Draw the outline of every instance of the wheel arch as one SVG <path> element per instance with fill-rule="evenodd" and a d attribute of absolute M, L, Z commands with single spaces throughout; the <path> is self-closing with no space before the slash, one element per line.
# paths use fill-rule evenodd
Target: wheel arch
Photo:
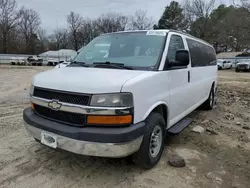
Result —
<path fill-rule="evenodd" d="M 165 121 L 166 125 L 166 127 L 168 126 L 169 122 L 169 108 L 167 103 L 163 101 L 159 101 L 161 102 L 158 102 L 151 106 L 144 116 L 143 119 L 145 120 L 152 112 L 156 112 L 162 115 Z"/>

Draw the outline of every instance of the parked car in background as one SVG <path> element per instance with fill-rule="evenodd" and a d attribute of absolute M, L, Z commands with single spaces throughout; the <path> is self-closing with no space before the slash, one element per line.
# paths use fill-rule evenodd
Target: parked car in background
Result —
<path fill-rule="evenodd" d="M 74 59 L 77 55 L 73 56 L 66 61 L 64 61 L 56 65 L 55 68 L 62 68 L 67 66 L 70 65 L 70 64 Z M 81 49 L 77 51 L 77 54 L 81 53 L 80 52 L 83 48 L 83 46 Z"/>
<path fill-rule="evenodd" d="M 236 72 L 245 71 L 250 71 L 250 60 L 243 60 L 245 61 L 241 61 L 236 64 L 235 70 Z"/>
<path fill-rule="evenodd" d="M 71 63 L 70 61 L 65 61 L 61 63 L 56 65 L 55 68 L 61 68 L 65 67 Z"/>
<path fill-rule="evenodd" d="M 26 65 L 27 63 L 26 59 L 22 57 L 12 57 L 10 61 L 10 65 Z"/>
<path fill-rule="evenodd" d="M 223 59 L 217 59 L 217 64 L 218 70 L 227 69 L 231 69 L 233 65 L 231 61 L 221 60 Z"/>
<path fill-rule="evenodd" d="M 35 140 L 54 149 L 59 148 L 71 152 L 84 155 L 104 157 L 120 158 L 132 155 L 133 162 L 146 169 L 150 169 L 158 163 L 164 150 L 166 133 L 178 134 L 193 121 L 185 117 L 200 106 L 206 110 L 213 110 L 217 87 L 217 76 L 216 53 L 213 47 L 209 43 L 185 33 L 172 30 L 149 30 L 147 31 L 129 31 L 104 34 L 97 37 L 87 44 L 67 67 L 59 69 L 54 69 L 40 73 L 34 77 L 30 90 L 31 106 L 23 110 L 24 125 L 26 129 Z M 99 49 L 104 40 L 110 46 L 107 50 Z"/>
<path fill-rule="evenodd" d="M 11 65 L 17 65 L 17 63 L 18 61 L 16 57 L 11 57 L 10 64 Z"/>
<path fill-rule="evenodd" d="M 29 56 L 27 59 L 29 65 L 36 66 L 42 66 L 43 60 L 43 59 L 35 55 L 36 56 Z"/>
<path fill-rule="evenodd" d="M 48 61 L 47 66 L 55 66 L 59 64 L 64 62 L 64 60 L 60 60 L 57 58 L 49 58 Z"/>

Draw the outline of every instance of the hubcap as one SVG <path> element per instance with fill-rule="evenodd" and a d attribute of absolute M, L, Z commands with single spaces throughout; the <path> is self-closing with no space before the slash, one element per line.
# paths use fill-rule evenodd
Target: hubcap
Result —
<path fill-rule="evenodd" d="M 154 129 L 151 135 L 150 144 L 150 149 L 149 147 L 150 153 L 150 154 L 152 157 L 156 157 L 158 154 L 161 148 L 162 140 L 163 139 L 162 136 L 162 130 L 160 126 L 158 124 Z"/>

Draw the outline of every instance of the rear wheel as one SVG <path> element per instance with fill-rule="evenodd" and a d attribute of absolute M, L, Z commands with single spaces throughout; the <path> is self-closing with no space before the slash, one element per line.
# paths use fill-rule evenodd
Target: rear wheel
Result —
<path fill-rule="evenodd" d="M 164 118 L 160 114 L 152 112 L 146 120 L 146 128 L 144 134 L 143 140 L 140 147 L 139 151 L 132 155 L 132 159 L 134 163 L 145 169 L 150 169 L 154 167 L 158 162 L 160 159 L 163 152 L 164 147 L 165 133 L 166 135 L 165 126 L 166 128 Z"/>
<path fill-rule="evenodd" d="M 205 110 L 212 110 L 214 106 L 215 102 L 215 93 L 214 86 L 211 87 L 213 88 L 211 88 L 209 96 L 207 100 L 203 103 L 202 108 Z"/>

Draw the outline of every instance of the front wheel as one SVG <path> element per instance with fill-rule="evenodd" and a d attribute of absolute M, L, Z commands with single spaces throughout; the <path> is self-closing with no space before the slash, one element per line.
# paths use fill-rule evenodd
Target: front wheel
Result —
<path fill-rule="evenodd" d="M 166 125 L 164 119 L 160 114 L 152 112 L 146 120 L 146 126 L 142 143 L 140 148 L 139 151 L 132 155 L 133 162 L 141 167 L 145 169 L 150 169 L 154 167 L 158 162 L 160 159 L 163 152 L 164 146 L 165 135 L 166 133 L 165 129 Z"/>
<path fill-rule="evenodd" d="M 239 69 L 237 68 L 234 70 L 237 72 L 239 72 Z"/>

